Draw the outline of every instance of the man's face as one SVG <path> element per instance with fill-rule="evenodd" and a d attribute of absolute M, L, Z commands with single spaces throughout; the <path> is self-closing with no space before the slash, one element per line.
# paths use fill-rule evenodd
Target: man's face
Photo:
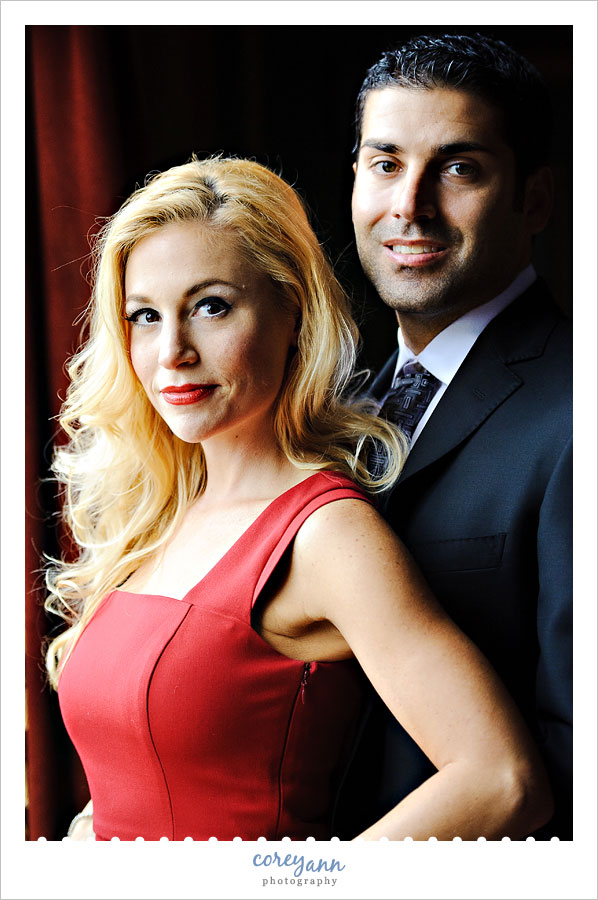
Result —
<path fill-rule="evenodd" d="M 501 112 L 465 91 L 445 87 L 435 88 L 387 87 L 372 91 L 366 99 L 361 142 L 356 165 L 352 207 L 357 246 L 362 266 L 384 301 L 399 313 L 454 318 L 498 295 L 530 260 L 531 236 L 521 202 L 517 202 L 514 155 L 501 134 Z"/>

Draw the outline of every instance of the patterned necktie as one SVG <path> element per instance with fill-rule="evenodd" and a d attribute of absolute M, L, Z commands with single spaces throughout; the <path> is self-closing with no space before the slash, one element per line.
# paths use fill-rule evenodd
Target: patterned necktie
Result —
<path fill-rule="evenodd" d="M 412 362 L 405 365 L 394 379 L 391 387 L 383 402 L 379 415 L 398 425 L 410 441 L 417 426 L 440 385 L 440 381 L 417 362 Z"/>

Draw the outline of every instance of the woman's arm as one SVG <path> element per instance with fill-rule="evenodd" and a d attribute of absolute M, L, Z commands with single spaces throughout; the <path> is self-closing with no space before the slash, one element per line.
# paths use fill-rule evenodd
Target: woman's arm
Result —
<path fill-rule="evenodd" d="M 81 812 L 76 815 L 70 824 L 67 835 L 72 840 L 76 840 L 80 841 L 84 840 L 95 839 L 95 835 L 93 829 L 93 804 L 91 798 Z"/>
<path fill-rule="evenodd" d="M 372 508 L 357 499 L 331 503 L 314 513 L 297 534 L 287 586 L 296 597 L 301 596 L 306 619 L 330 621 L 349 645 L 381 698 L 439 771 L 361 835 L 368 839 L 429 839 L 449 840 L 458 835 L 465 840 L 525 837 L 549 819 L 552 811 L 551 793 L 542 762 L 515 704 L 482 654 L 456 626 L 436 602 L 410 556 L 390 528 Z"/>

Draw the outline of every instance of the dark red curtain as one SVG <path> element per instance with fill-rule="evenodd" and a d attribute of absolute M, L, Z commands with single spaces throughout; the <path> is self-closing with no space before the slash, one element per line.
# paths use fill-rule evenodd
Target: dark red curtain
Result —
<path fill-rule="evenodd" d="M 365 362 L 375 368 L 391 350 L 396 321 L 364 281 L 353 247 L 350 213 L 353 102 L 366 70 L 383 50 L 414 33 L 455 30 L 452 26 L 398 28 L 386 26 L 203 26 L 32 26 L 27 29 L 27 389 L 26 480 L 27 542 L 26 565 L 26 645 L 28 838 L 61 839 L 71 817 L 89 799 L 83 772 L 61 723 L 56 697 L 46 684 L 40 647 L 43 638 L 61 626 L 43 612 L 42 553 L 58 554 L 61 535 L 55 516 L 59 509 L 53 486 L 47 482 L 52 443 L 60 436 L 55 418 L 66 389 L 65 362 L 80 342 L 80 326 L 75 324 L 88 302 L 89 237 L 149 172 L 186 161 L 191 153 L 222 152 L 250 156 L 274 168 L 298 188 L 313 210 L 315 226 L 351 295 L 364 338 Z M 489 32 L 515 46 L 536 64 L 552 88 L 557 108 L 557 207 L 552 226 L 537 244 L 537 262 L 564 308 L 570 307 L 571 203 L 570 199 L 572 30 L 569 26 L 473 27 L 461 30 Z"/>
<path fill-rule="evenodd" d="M 89 292 L 84 276 L 89 267 L 87 234 L 95 229 L 99 218 L 114 211 L 115 195 L 124 178 L 112 106 L 104 86 L 103 28 L 59 27 L 28 29 L 28 124 L 27 207 L 27 378 L 28 386 L 26 459 L 26 507 L 29 529 L 26 560 L 28 588 L 26 614 L 26 691 L 28 715 L 27 754 L 28 790 L 28 838 L 59 839 L 75 807 L 84 804 L 88 796 L 81 770 L 60 723 L 55 695 L 47 687 L 40 657 L 41 640 L 58 622 L 50 623 L 43 611 L 43 582 L 39 572 L 41 551 L 58 552 L 56 530 L 47 527 L 48 514 L 57 512 L 52 492 L 40 483 L 40 474 L 46 474 L 56 424 L 49 419 L 57 415 L 66 387 L 64 361 L 76 350 L 78 330 L 72 325 L 88 302 Z"/>

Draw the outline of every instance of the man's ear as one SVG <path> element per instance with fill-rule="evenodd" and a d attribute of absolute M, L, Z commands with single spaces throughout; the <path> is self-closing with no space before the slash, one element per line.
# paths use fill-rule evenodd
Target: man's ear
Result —
<path fill-rule="evenodd" d="M 524 213 L 530 234 L 534 235 L 540 232 L 546 227 L 552 211 L 554 190 L 552 170 L 547 166 L 542 166 L 530 175 L 526 179 L 524 198 Z"/>

